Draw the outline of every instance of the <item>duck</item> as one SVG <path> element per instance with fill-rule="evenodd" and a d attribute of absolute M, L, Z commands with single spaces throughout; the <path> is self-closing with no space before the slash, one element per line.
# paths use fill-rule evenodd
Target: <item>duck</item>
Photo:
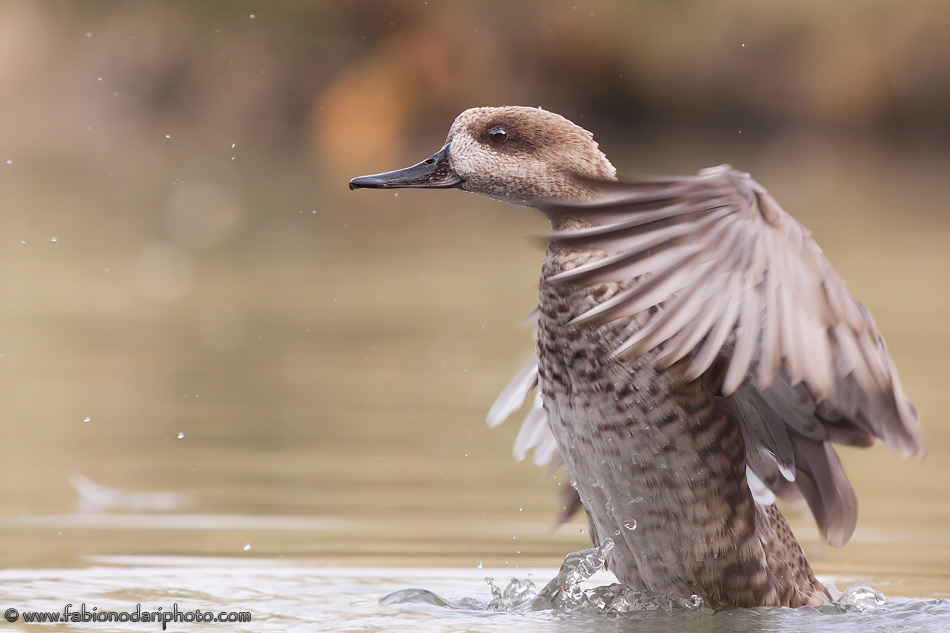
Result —
<path fill-rule="evenodd" d="M 487 415 L 492 425 L 506 419 L 536 389 L 534 404 L 514 442 L 517 457 L 534 448 L 536 461 L 560 463 L 570 477 L 572 499 L 565 507 L 584 511 L 593 544 L 614 540 L 606 564 L 624 586 L 650 593 L 701 598 L 709 608 L 823 605 L 833 600 L 828 588 L 818 580 L 775 500 L 809 507 L 825 543 L 840 548 L 849 541 L 857 522 L 857 497 L 833 446 L 869 447 L 877 443 L 906 456 L 925 453 L 917 410 L 904 392 L 893 361 L 869 311 L 852 296 L 807 229 L 786 212 L 751 176 L 724 164 L 686 176 L 621 179 L 590 132 L 555 113 L 532 107 L 472 107 L 456 117 L 440 150 L 408 168 L 353 178 L 349 188 L 454 188 L 541 211 L 552 225 L 541 267 L 536 322 L 536 354 L 503 391 Z"/>

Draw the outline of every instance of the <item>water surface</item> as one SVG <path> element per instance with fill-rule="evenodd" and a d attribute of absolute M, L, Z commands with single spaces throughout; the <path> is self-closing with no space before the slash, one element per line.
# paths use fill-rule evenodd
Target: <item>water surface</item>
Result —
<path fill-rule="evenodd" d="M 532 308 L 541 248 L 528 237 L 546 228 L 533 213 L 457 192 L 346 192 L 345 180 L 316 180 L 305 159 L 280 166 L 250 163 L 240 186 L 195 167 L 153 172 L 149 186 L 132 180 L 117 159 L 113 175 L 77 171 L 64 175 L 20 159 L 0 172 L 0 418 L 4 458 L 0 464 L 0 593 L 18 608 L 55 608 L 87 599 L 108 607 L 183 602 L 253 612 L 253 630 L 367 630 L 389 627 L 441 630 L 624 629 L 635 621 L 580 614 L 496 614 L 449 612 L 427 605 L 380 606 L 377 601 L 391 591 L 417 585 L 454 598 L 488 596 L 483 577 L 550 577 L 566 553 L 588 546 L 580 521 L 551 531 L 560 478 L 510 458 L 516 423 L 489 430 L 482 420 L 495 395 L 531 352 L 531 334 L 515 325 Z M 877 154 L 855 150 L 837 163 L 836 187 L 806 163 L 783 166 L 750 157 L 747 164 L 780 200 L 809 226 L 854 293 L 871 308 L 894 356 L 907 391 L 920 409 L 930 452 L 925 462 L 904 461 L 882 449 L 840 451 L 861 503 L 858 527 L 849 546 L 837 551 L 822 544 L 808 512 L 787 513 L 817 573 L 843 587 L 861 581 L 897 600 L 884 612 L 827 616 L 809 611 L 657 616 L 641 630 L 939 630 L 924 614 L 947 616 L 945 604 L 928 601 L 950 598 L 950 430 L 945 413 L 950 407 L 950 304 L 946 290 L 950 261 L 946 157 L 903 156 L 898 170 Z M 194 240 L 195 228 L 181 229 L 183 203 L 213 239 Z M 720 147 L 693 158 L 696 168 L 716 161 Z M 658 145 L 656 171 L 694 167 L 671 165 Z M 226 211 L 202 216 L 209 199 Z"/>

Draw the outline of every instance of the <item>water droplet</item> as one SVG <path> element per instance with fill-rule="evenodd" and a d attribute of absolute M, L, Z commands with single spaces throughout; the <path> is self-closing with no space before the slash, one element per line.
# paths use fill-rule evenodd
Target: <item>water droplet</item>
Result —
<path fill-rule="evenodd" d="M 631 518 L 624 521 L 623 525 L 626 529 L 631 531 L 636 530 L 637 526 L 637 520 Z"/>
<path fill-rule="evenodd" d="M 244 551 L 248 551 L 251 549 L 251 545 L 249 542 L 244 544 L 243 549 Z"/>
<path fill-rule="evenodd" d="M 90 416 L 86 416 L 83 418 L 83 422 L 87 423 L 91 421 L 91 417 Z"/>
<path fill-rule="evenodd" d="M 621 531 L 618 529 L 619 530 L 615 530 L 615 536 L 619 536 L 618 537 L 621 535 Z"/>
<path fill-rule="evenodd" d="M 522 512 L 523 511 L 523 507 L 519 507 L 518 510 L 520 512 Z"/>
<path fill-rule="evenodd" d="M 88 38 L 91 38 L 93 36 L 92 32 L 88 32 L 84 35 Z"/>
<path fill-rule="evenodd" d="M 170 134 L 166 134 L 165 133 L 164 138 L 169 139 L 171 139 L 171 135 Z"/>
<path fill-rule="evenodd" d="M 58 238 L 54 236 L 50 238 L 51 243 L 52 242 L 57 242 L 58 240 Z"/>
<path fill-rule="evenodd" d="M 253 20 L 254 19 L 256 18 L 256 15 L 254 14 L 250 14 L 249 18 Z"/>
<path fill-rule="evenodd" d="M 179 432 L 177 435 L 178 440 L 179 439 L 183 439 L 184 435 L 184 433 L 183 432 Z"/>
<path fill-rule="evenodd" d="M 476 567 L 478 569 L 482 569 L 483 565 L 482 561 L 480 560 L 478 560 Z"/>
<path fill-rule="evenodd" d="M 579 531 L 579 533 L 583 535 L 585 533 L 585 529 L 584 528 L 580 528 Z"/>

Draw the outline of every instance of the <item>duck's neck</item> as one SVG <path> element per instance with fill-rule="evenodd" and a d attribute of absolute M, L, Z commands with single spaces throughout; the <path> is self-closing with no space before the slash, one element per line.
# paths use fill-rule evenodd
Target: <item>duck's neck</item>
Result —
<path fill-rule="evenodd" d="M 568 177 L 565 186 L 559 188 L 556 194 L 538 204 L 530 205 L 544 213 L 549 220 L 553 231 L 560 231 L 590 227 L 602 224 L 605 218 L 595 210 L 583 207 L 583 203 L 593 201 L 604 195 L 600 183 L 617 180 L 613 171 L 610 178 L 594 178 L 581 174 L 572 175 Z M 557 204 L 563 201 L 563 205 Z"/>

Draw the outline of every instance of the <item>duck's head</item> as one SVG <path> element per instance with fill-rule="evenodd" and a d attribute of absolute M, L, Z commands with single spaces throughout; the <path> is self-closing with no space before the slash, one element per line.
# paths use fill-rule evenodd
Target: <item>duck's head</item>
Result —
<path fill-rule="evenodd" d="M 589 179 L 615 179 L 616 170 L 599 149 L 591 133 L 561 116 L 538 108 L 520 107 L 484 107 L 466 110 L 457 117 L 442 148 L 424 161 L 405 169 L 355 178 L 350 181 L 350 188 L 458 188 L 513 203 L 529 206 L 543 206 L 545 201 L 580 199 L 589 196 Z"/>

